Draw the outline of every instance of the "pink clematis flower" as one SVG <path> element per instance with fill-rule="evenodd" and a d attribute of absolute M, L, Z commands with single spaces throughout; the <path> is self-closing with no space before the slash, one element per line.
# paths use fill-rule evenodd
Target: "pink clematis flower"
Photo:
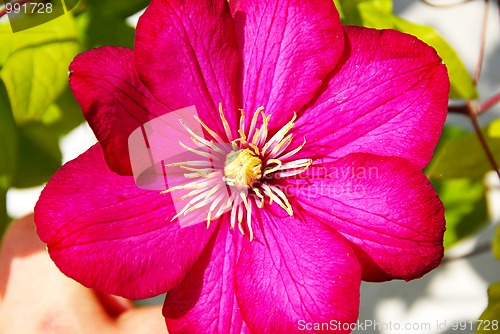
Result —
<path fill-rule="evenodd" d="M 209 0 L 153 0 L 139 21 L 134 50 L 117 47 L 103 47 L 80 54 L 70 66 L 70 85 L 100 143 L 64 166 L 47 184 L 34 211 L 39 236 L 47 245 L 51 256 L 62 272 L 89 287 L 130 298 L 145 298 L 168 292 L 163 311 L 170 333 L 293 333 L 312 328 L 313 324 L 334 321 L 338 324 L 352 324 L 358 316 L 360 282 L 418 278 L 439 265 L 443 254 L 444 213 L 442 204 L 421 169 L 429 162 L 446 117 L 449 85 L 446 70 L 436 52 L 416 38 L 399 32 L 342 26 L 332 0 Z M 216 178 L 232 190 L 226 212 L 217 206 L 222 203 L 205 176 L 191 184 L 207 203 L 192 201 L 191 210 L 208 204 L 206 222 L 181 228 L 170 192 L 142 190 L 134 182 L 127 143 L 129 135 L 143 124 L 169 112 L 192 105 L 197 108 L 206 138 L 198 138 L 208 146 L 223 142 L 230 143 L 230 150 L 219 153 L 222 162 Z M 204 169 L 193 162 L 181 166 L 201 175 Z M 351 332 L 345 325 L 335 332 Z"/>

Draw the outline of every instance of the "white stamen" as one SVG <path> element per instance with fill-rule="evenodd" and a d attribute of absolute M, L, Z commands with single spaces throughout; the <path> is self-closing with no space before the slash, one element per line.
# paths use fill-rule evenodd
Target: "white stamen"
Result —
<path fill-rule="evenodd" d="M 232 133 L 228 123 L 224 116 L 223 112 L 222 103 L 220 103 L 219 106 L 219 111 L 220 117 L 222 121 L 225 132 L 227 137 L 229 141 L 231 141 L 233 140 L 232 135 Z"/>
<path fill-rule="evenodd" d="M 194 117 L 200 124 L 212 137 L 213 138 L 219 143 L 224 143 L 220 136 L 219 136 L 204 123 L 199 117 L 195 116 Z"/>
<path fill-rule="evenodd" d="M 193 180 L 183 185 L 171 187 L 161 193 L 168 193 L 175 190 L 190 190 L 181 200 L 190 199 L 183 209 L 174 216 L 172 220 L 195 210 L 207 208 L 206 223 L 208 229 L 212 222 L 230 209 L 230 228 L 234 229 L 237 223 L 240 233 L 245 234 L 243 222 L 245 219 L 250 241 L 255 237 L 252 224 L 253 200 L 257 208 L 262 209 L 265 205 L 265 198 L 268 197 L 270 206 L 274 202 L 282 208 L 292 217 L 293 209 L 286 195 L 277 185 L 273 184 L 273 177 L 284 178 L 302 173 L 311 166 L 313 160 L 309 159 L 288 160 L 304 147 L 306 140 L 292 151 L 286 152 L 293 139 L 293 134 L 288 132 L 293 128 L 296 115 L 280 129 L 268 140 L 268 135 L 270 115 L 266 116 L 264 112 L 264 107 L 259 107 L 254 113 L 248 131 L 246 131 L 245 112 L 240 108 L 239 128 L 237 131 L 240 137 L 233 140 L 231 129 L 223 113 L 222 104 L 219 104 L 219 113 L 226 137 L 230 140 L 231 150 L 222 149 L 227 146 L 218 134 L 210 128 L 197 117 L 196 119 L 213 140 L 204 138 L 192 131 L 181 118 L 180 124 L 190 133 L 192 142 L 200 149 L 194 149 L 179 141 L 181 147 L 208 160 L 198 160 L 178 162 L 165 165 L 165 167 L 177 167 L 190 173 L 181 174 L 186 178 Z M 261 128 L 256 128 L 259 116 L 262 120 Z M 229 185 L 231 192 L 228 198 L 227 189 Z"/>
<path fill-rule="evenodd" d="M 248 137 L 250 138 L 253 134 L 255 130 L 255 127 L 257 123 L 258 117 L 261 111 L 265 109 L 263 108 L 265 107 L 261 106 L 255 112 L 252 119 L 249 131 L 248 132 Z"/>
<path fill-rule="evenodd" d="M 297 153 L 305 146 L 306 142 L 306 138 L 304 137 L 303 143 L 295 149 L 279 157 L 280 160 L 285 160 L 290 157 L 291 157 Z"/>

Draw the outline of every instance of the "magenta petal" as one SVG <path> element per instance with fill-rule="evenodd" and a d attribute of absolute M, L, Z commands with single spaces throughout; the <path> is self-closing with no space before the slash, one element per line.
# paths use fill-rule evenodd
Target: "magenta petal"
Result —
<path fill-rule="evenodd" d="M 332 0 L 315 0 L 311 1 L 295 0 L 266 0 L 262 1 L 248 0 L 232 0 L 230 3 L 234 18 L 238 42 L 243 61 L 243 107 L 246 112 L 252 114 L 259 106 L 264 106 L 269 113 L 280 115 L 270 125 L 274 127 L 281 125 L 292 117 L 294 111 L 298 111 L 311 100 L 327 75 L 335 66 L 342 52 L 343 46 L 343 33 L 338 13 Z"/>
<path fill-rule="evenodd" d="M 236 276 L 236 295 L 243 317 L 252 333 L 303 333 L 305 324 L 337 322 L 348 324 L 356 321 L 359 306 L 360 270 L 358 261 L 353 251 L 344 238 L 311 216 L 298 214 L 291 217 L 279 217 L 276 213 L 282 214 L 282 210 L 275 204 L 270 208 L 260 210 L 253 223 L 256 237 L 251 243 L 247 238 L 243 242 L 243 249 L 237 263 Z M 335 333 L 351 332 L 339 330 Z"/>
<path fill-rule="evenodd" d="M 132 175 L 127 143 L 130 133 L 144 123 L 169 111 L 166 107 L 156 101 L 137 77 L 134 67 L 132 50 L 120 47 L 103 47 L 91 50 L 77 56 L 70 66 L 70 84 L 75 97 L 80 105 L 86 118 L 103 147 L 106 160 L 110 169 L 122 175 Z"/>
<path fill-rule="evenodd" d="M 50 255 L 61 271 L 88 287 L 92 287 L 101 292 L 115 294 L 133 299 L 150 297 L 164 292 L 179 284 L 198 258 L 212 234 L 214 229 L 207 230 L 202 223 L 182 229 L 176 221 L 170 222 L 171 217 L 175 214 L 170 195 L 162 195 L 155 191 L 147 191 L 136 188 L 133 177 L 117 175 L 107 169 L 99 143 L 78 158 L 64 165 L 52 178 L 43 191 L 35 209 L 35 221 L 40 238 L 47 244 Z"/>
<path fill-rule="evenodd" d="M 153 0 L 138 22 L 135 44 L 136 63 L 141 78 L 156 97 L 173 110 L 195 105 L 203 121 L 224 138 L 224 132 L 218 113 L 218 106 L 221 102 L 225 110 L 225 115 L 232 129 L 236 129 L 238 96 L 236 82 L 239 59 L 233 21 L 226 0 L 205 1 L 195 0 L 182 1 L 178 0 Z"/>
<path fill-rule="evenodd" d="M 384 157 L 362 153 L 355 153 L 328 164 L 312 167 L 300 179 L 288 180 L 286 189 L 296 206 L 300 207 L 300 212 L 307 212 L 324 222 L 342 234 L 355 245 L 355 250 L 363 266 L 363 280 L 377 281 L 392 278 L 400 278 L 408 280 L 420 277 L 437 266 L 441 261 L 443 254 L 443 235 L 445 228 L 444 210 L 441 202 L 425 175 L 407 160 L 397 157 Z"/>
<path fill-rule="evenodd" d="M 236 301 L 234 289 L 234 278 L 235 266 L 241 246 L 241 240 L 246 237 L 240 235 L 238 231 L 229 229 L 229 220 L 223 218 L 216 233 L 189 274 L 181 285 L 168 292 L 164 305 L 163 311 L 168 329 L 171 334 L 179 333 L 188 334 L 207 333 L 232 334 L 249 333 Z"/>
<path fill-rule="evenodd" d="M 299 118 L 294 129 L 297 141 L 302 142 L 304 135 L 309 143 L 298 155 L 310 158 L 328 156 L 335 159 L 353 152 L 364 152 L 387 156 L 402 156 L 420 168 L 429 163 L 447 114 L 449 84 L 446 68 L 434 50 L 413 36 L 390 30 L 381 31 L 357 27 L 345 27 L 346 40 L 344 53 L 337 68 L 331 75 L 317 99 Z"/>

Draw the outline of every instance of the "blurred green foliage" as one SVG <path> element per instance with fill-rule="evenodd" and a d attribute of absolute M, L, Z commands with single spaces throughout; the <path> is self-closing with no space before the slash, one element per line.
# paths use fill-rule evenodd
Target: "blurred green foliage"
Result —
<path fill-rule="evenodd" d="M 476 132 L 469 132 L 453 138 L 443 136 L 442 140 L 443 144 L 442 149 L 436 152 L 432 161 L 426 171 L 429 178 L 436 179 L 469 178 L 477 180 L 483 178 L 486 173 L 492 169 L 477 136 Z M 494 157 L 500 157 L 500 137 L 494 137 L 490 128 L 491 124 L 482 129 Z"/>
<path fill-rule="evenodd" d="M 71 15 L 64 15 L 45 24 L 13 34 L 0 34 L 0 45 L 8 42 L 10 51 L 6 58 L 5 62 L 1 64 L 0 78 L 6 86 L 10 101 L 12 112 L 17 125 L 21 125 L 33 122 L 40 122 L 49 107 L 64 90 L 67 85 L 67 70 L 70 62 L 80 49 L 77 37 L 75 24 Z"/>
<path fill-rule="evenodd" d="M 47 23 L 13 34 L 8 22 L 0 24 L 0 234 L 8 222 L 6 207 L 6 192 L 10 187 L 23 188 L 32 187 L 45 183 L 57 170 L 61 165 L 62 155 L 59 146 L 60 138 L 83 121 L 80 108 L 74 99 L 68 84 L 68 67 L 73 58 L 82 51 L 103 45 L 119 45 L 133 47 L 135 29 L 128 24 L 126 20 L 129 16 L 145 8 L 149 1 L 145 0 L 134 0 L 118 2 L 113 0 L 65 0 L 66 8 L 72 9 L 69 13 Z M 19 20 L 28 20 L 33 19 L 27 16 Z"/>
<path fill-rule="evenodd" d="M 16 165 L 18 151 L 17 151 L 18 139 L 15 122 L 12 115 L 6 89 L 0 80 L 0 150 L 1 154 L 0 161 L 0 190 L 6 192 L 10 186 Z"/>
<path fill-rule="evenodd" d="M 455 167 L 462 159 L 468 159 L 468 153 L 485 160 L 481 147 L 475 147 L 476 151 L 464 153 L 462 148 L 453 149 L 455 143 L 470 145 L 470 142 L 477 143 L 477 135 L 457 126 L 446 126 L 435 151 L 434 158 L 424 171 L 431 181 L 445 207 L 446 224 L 447 228 L 444 241 L 445 250 L 464 238 L 473 234 L 486 224 L 488 219 L 488 214 L 485 193 L 485 187 L 481 178 L 488 169 L 488 162 L 482 162 L 481 168 L 485 167 L 481 175 L 474 169 L 461 168 L 462 172 L 454 174 L 453 177 L 445 177 L 450 169 L 452 174 Z M 450 160 L 442 159 L 441 156 L 448 156 Z"/>
<path fill-rule="evenodd" d="M 489 137 L 494 138 L 500 138 L 500 119 L 496 119 L 490 123 L 487 130 L 489 131 L 487 133 Z"/>
<path fill-rule="evenodd" d="M 488 305 L 486 309 L 479 318 L 482 322 L 481 323 L 477 322 L 477 327 L 479 327 L 476 333 L 479 334 L 500 333 L 500 282 L 496 282 L 488 288 Z"/>
<path fill-rule="evenodd" d="M 69 11 L 71 10 L 78 4 L 79 0 L 63 0 L 66 10 Z"/>
<path fill-rule="evenodd" d="M 11 111 L 6 89 L 0 80 L 0 237 L 1 237 L 8 221 L 6 202 L 6 194 L 11 184 L 16 165 L 18 150 L 17 152 L 18 138 L 15 123 Z"/>
<path fill-rule="evenodd" d="M 496 259 L 500 260 L 500 226 L 498 226 L 495 231 L 495 234 L 493 239 L 492 248 L 493 255 L 494 255 Z"/>
<path fill-rule="evenodd" d="M 485 194 L 485 188 L 482 182 L 463 178 L 461 179 L 437 180 L 432 180 L 432 184 L 438 193 L 445 207 L 446 229 L 444 240 L 445 249 L 447 249 L 459 241 L 479 231 L 487 222 L 487 208 Z"/>

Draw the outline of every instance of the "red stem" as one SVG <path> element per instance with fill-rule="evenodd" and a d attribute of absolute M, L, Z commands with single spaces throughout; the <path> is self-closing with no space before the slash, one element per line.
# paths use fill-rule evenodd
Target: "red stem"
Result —
<path fill-rule="evenodd" d="M 497 93 L 497 94 L 490 98 L 486 101 L 481 104 L 478 108 L 477 114 L 480 115 L 487 111 L 491 108 L 495 106 L 496 104 L 500 103 L 500 93 Z M 448 108 L 448 112 L 451 113 L 455 113 L 459 114 L 468 115 L 468 108 L 466 104 L 462 105 L 450 106 Z"/>
<path fill-rule="evenodd" d="M 484 112 L 485 112 L 491 108 L 495 105 L 500 102 L 500 93 L 498 93 L 486 101 L 482 103 L 479 107 L 479 109 L 478 113 L 481 114 Z"/>

